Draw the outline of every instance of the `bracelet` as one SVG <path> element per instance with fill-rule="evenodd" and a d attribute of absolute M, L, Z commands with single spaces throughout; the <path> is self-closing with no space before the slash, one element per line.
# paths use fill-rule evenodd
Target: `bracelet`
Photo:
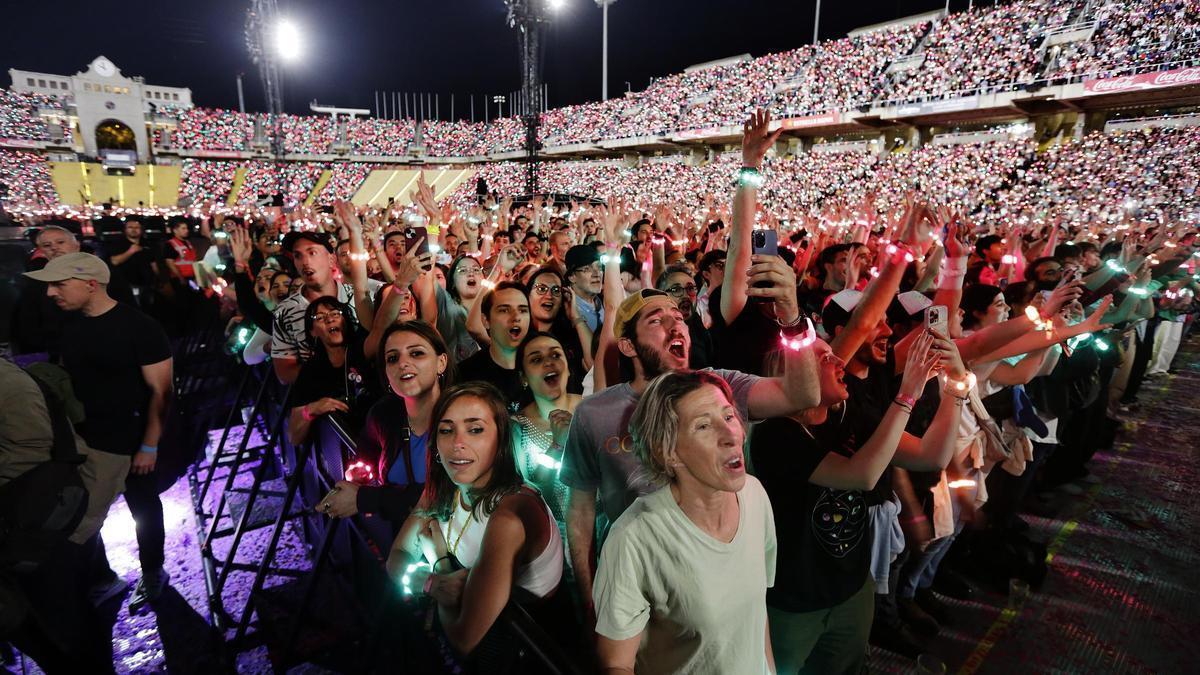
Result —
<path fill-rule="evenodd" d="M 139 448 L 139 452 L 143 453 L 152 454 L 157 453 L 158 449 L 156 446 L 152 446 L 143 444 Z"/>
<path fill-rule="evenodd" d="M 306 421 L 311 422 L 315 420 L 316 416 L 312 415 L 308 410 L 307 404 L 303 406 L 302 405 L 301 410 L 302 416 Z"/>
<path fill-rule="evenodd" d="M 908 414 L 912 415 L 913 408 L 894 400 L 893 403 L 899 407 Z"/>
<path fill-rule="evenodd" d="M 915 405 L 917 399 L 915 397 L 903 394 L 898 394 L 893 401 L 898 404 L 911 410 Z"/>
<path fill-rule="evenodd" d="M 431 566 L 431 570 L 433 570 L 436 574 L 436 569 L 439 563 L 444 560 L 448 560 L 453 561 L 454 559 L 451 555 L 447 554 L 442 556 L 435 560 Z"/>
<path fill-rule="evenodd" d="M 351 261 L 367 262 L 370 258 L 370 254 L 364 251 L 365 252 L 351 252 L 347 254 Z"/>
<path fill-rule="evenodd" d="M 765 183 L 765 178 L 759 169 L 751 167 L 743 167 L 738 171 L 735 183 L 735 187 L 745 187 L 755 189 L 759 188 Z"/>
<path fill-rule="evenodd" d="M 783 329 L 792 328 L 796 327 L 800 325 L 801 321 L 804 317 L 804 313 L 798 311 L 795 319 L 790 322 L 786 323 L 781 322 L 777 317 L 776 322 L 779 327 Z"/>
<path fill-rule="evenodd" d="M 899 522 L 911 524 L 928 521 L 928 517 L 923 514 L 922 515 L 914 516 L 910 518 L 904 520 Z"/>
<path fill-rule="evenodd" d="M 428 595 L 430 592 L 434 578 L 434 574 L 431 572 L 427 577 L 422 589 L 424 594 Z"/>

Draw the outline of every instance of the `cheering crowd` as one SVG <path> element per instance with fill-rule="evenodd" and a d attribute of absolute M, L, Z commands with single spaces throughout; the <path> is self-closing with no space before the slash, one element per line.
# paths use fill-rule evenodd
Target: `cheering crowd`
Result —
<path fill-rule="evenodd" d="M 74 232 L 45 226 L 26 275 L 16 352 L 57 354 L 85 415 L 74 442 L 103 467 L 89 485 L 93 499 L 69 546 L 88 553 L 53 565 L 78 579 L 32 603 L 13 643 L 45 666 L 102 661 L 108 645 L 90 629 L 91 607 L 119 593 L 95 531 L 114 495 L 124 490 L 137 519 L 142 572 L 136 600 L 151 607 L 169 580 L 162 569 L 161 507 L 138 479 L 153 475 L 171 362 L 162 320 L 162 304 L 213 302 L 252 336 L 239 355 L 248 363 L 264 362 L 291 388 L 288 441 L 304 443 L 327 415 L 358 435 L 358 456 L 373 466 L 369 478 L 341 481 L 315 508 L 330 518 L 371 515 L 400 599 L 429 618 L 404 627 L 428 638 L 408 643 L 431 668 L 532 672 L 500 616 L 511 602 L 524 608 L 560 648 L 604 672 L 860 672 L 871 644 L 914 659 L 955 615 L 947 600 L 1045 579 L 1044 548 L 1018 514 L 1040 495 L 1087 476 L 1091 454 L 1107 446 L 1145 378 L 1167 372 L 1195 314 L 1197 243 L 1186 162 L 1162 166 L 1194 132 L 1171 130 L 1092 138 L 1034 162 L 1046 179 L 1029 181 L 1005 220 L 984 209 L 983 188 L 956 174 L 972 164 L 996 173 L 1028 149 L 1002 143 L 940 148 L 848 175 L 819 195 L 783 191 L 776 183 L 793 160 L 765 160 L 779 134 L 761 110 L 745 121 L 741 152 L 708 165 L 703 183 L 646 178 L 680 169 L 665 161 L 630 169 L 578 162 L 570 186 L 608 198 L 602 206 L 513 199 L 520 174 L 438 202 L 422 180 L 410 203 L 379 209 L 337 201 L 330 210 L 245 206 L 235 214 L 197 204 L 198 230 L 182 218 L 169 221 L 170 239 L 151 251 L 135 218 L 126 219 L 121 239 L 84 252 Z M 1151 162 L 1158 184 L 1113 187 L 1114 177 L 1084 175 L 1069 158 L 1110 145 Z M 46 636 L 44 620 L 68 607 L 74 613 L 62 630 L 81 639 L 66 646 Z M 57 436 L 50 415 L 29 447 L 46 449 Z M 86 358 L 97 349 L 121 354 L 102 374 Z M 6 366 L 3 376 L 29 389 L 30 375 Z M 583 180 L 632 181 L 626 193 Z M 0 431 L 29 423 L 4 417 Z"/>

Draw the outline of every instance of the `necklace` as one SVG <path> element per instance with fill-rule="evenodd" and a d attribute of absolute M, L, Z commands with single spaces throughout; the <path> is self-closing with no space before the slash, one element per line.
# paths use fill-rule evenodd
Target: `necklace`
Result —
<path fill-rule="evenodd" d="M 465 532 L 470 521 L 471 515 L 469 509 L 456 538 L 450 547 L 449 552 L 451 556 L 455 556 L 462 537 Z M 454 514 L 452 513 L 447 525 L 447 534 L 451 533 L 454 522 Z M 455 496 L 456 506 L 461 504 L 461 490 L 456 490 Z"/>

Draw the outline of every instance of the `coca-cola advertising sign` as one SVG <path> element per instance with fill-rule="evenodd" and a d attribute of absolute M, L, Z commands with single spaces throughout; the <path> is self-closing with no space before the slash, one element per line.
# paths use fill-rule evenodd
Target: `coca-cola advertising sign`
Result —
<path fill-rule="evenodd" d="M 1104 79 L 1084 80 L 1085 92 L 1102 94 L 1190 85 L 1200 85 L 1200 67 L 1187 68 Z"/>

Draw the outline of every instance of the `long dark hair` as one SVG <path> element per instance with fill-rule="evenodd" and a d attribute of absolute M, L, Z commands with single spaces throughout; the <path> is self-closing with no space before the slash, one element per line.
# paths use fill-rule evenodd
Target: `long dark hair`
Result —
<path fill-rule="evenodd" d="M 437 355 L 445 355 L 447 359 L 447 367 L 443 374 L 441 385 L 443 390 L 454 382 L 455 377 L 456 365 L 453 358 L 440 334 L 434 327 L 422 320 L 417 319 L 399 324 L 393 324 L 386 329 L 378 344 L 376 358 L 376 369 L 380 376 L 382 385 L 384 390 L 390 392 L 390 384 L 387 379 L 385 347 L 389 338 L 396 333 L 406 332 L 414 334 L 429 342 Z"/>
<path fill-rule="evenodd" d="M 973 284 L 965 287 L 961 296 L 960 306 L 963 311 L 962 328 L 967 329 L 973 329 L 979 326 L 980 318 L 974 313 L 986 314 L 989 307 L 998 295 L 1003 295 L 1004 291 L 1000 287 L 986 284 Z"/>
<path fill-rule="evenodd" d="M 449 407 L 461 397 L 475 397 L 483 401 L 491 411 L 497 434 L 497 448 L 489 484 L 480 489 L 470 491 L 473 517 L 478 518 L 489 516 L 505 496 L 518 492 L 525 482 L 517 468 L 510 427 L 510 420 L 504 396 L 493 384 L 481 381 L 471 381 L 446 389 L 434 407 L 431 419 L 433 434 L 434 451 L 427 454 L 426 481 L 422 498 L 430 506 L 421 515 L 439 520 L 448 520 L 456 507 L 455 498 L 458 487 L 451 481 L 447 472 L 440 462 L 440 453 L 437 448 L 438 426 Z"/>

